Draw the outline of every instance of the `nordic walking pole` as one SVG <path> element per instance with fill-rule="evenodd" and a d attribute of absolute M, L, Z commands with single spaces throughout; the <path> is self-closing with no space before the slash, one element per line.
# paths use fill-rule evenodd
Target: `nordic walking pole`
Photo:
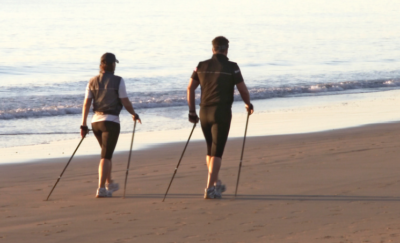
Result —
<path fill-rule="evenodd" d="M 77 147 L 73 153 L 65 167 L 60 175 L 52 189 L 49 194 L 46 200 L 44 201 L 48 201 L 48 200 L 56 186 L 60 180 L 63 174 L 67 168 L 75 154 L 82 142 L 86 136 L 86 134 L 84 138 L 83 136 L 79 143 Z"/>
<path fill-rule="evenodd" d="M 129 170 L 130 163 L 132 150 L 134 138 L 136 124 L 136 120 L 134 120 L 134 124 L 132 136 L 130 150 L 128 161 L 126 172 L 125 183 L 124 187 L 123 200 L 125 197 L 126 187 L 127 181 Z"/>
<path fill-rule="evenodd" d="M 175 176 L 182 159 L 189 142 L 193 132 L 195 128 L 197 123 L 194 123 L 192 130 L 190 134 L 187 142 L 182 153 L 178 163 L 176 167 L 173 175 L 170 182 L 166 192 L 162 201 L 163 203 L 167 195 L 173 180 Z"/>
<path fill-rule="evenodd" d="M 250 113 L 249 111 L 248 113 L 246 123 L 244 137 L 243 144 L 242 148 L 240 161 L 238 174 L 235 193 L 235 197 L 236 199 L 238 187 L 240 175 L 242 164 L 244 150 L 246 137 L 248 124 Z"/>

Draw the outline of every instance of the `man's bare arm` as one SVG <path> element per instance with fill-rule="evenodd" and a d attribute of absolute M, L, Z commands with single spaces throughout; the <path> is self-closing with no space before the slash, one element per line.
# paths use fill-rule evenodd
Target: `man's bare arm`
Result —
<path fill-rule="evenodd" d="M 187 89 L 187 100 L 190 112 L 196 112 L 195 103 L 195 92 L 196 88 L 200 85 L 199 81 L 191 78 L 189 81 L 189 83 Z"/>
<path fill-rule="evenodd" d="M 242 82 L 236 85 L 236 86 L 240 94 L 242 99 L 246 105 L 246 109 L 248 110 L 251 115 L 254 111 L 252 104 L 250 102 L 250 96 L 247 87 L 244 82 Z"/>

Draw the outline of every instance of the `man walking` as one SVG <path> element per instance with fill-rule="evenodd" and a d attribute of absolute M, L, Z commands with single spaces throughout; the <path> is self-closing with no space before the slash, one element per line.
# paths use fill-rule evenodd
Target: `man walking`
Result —
<path fill-rule="evenodd" d="M 231 108 L 234 98 L 234 87 L 236 86 L 245 104 L 245 107 L 250 115 L 254 112 L 253 106 L 250 102 L 250 97 L 239 68 L 237 64 L 229 61 L 227 57 L 229 45 L 229 40 L 222 36 L 218 36 L 212 40 L 212 49 L 213 55 L 211 59 L 199 63 L 191 76 L 187 90 L 187 99 L 189 107 L 189 121 L 196 124 L 199 120 L 195 107 L 195 90 L 200 84 L 201 88 L 200 121 L 202 129 L 207 145 L 207 154 L 206 159 L 208 170 L 208 178 L 204 196 L 205 199 L 217 199 L 221 198 L 221 193 L 225 191 L 225 187 L 218 178 L 219 171 L 221 166 L 222 157 L 229 132 L 232 115 Z"/>

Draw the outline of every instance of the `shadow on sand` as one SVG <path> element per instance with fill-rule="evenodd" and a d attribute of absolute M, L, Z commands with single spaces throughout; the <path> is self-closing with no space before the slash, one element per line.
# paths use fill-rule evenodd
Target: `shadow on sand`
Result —
<path fill-rule="evenodd" d="M 244 200 L 265 201 L 332 201 L 355 202 L 359 201 L 372 202 L 400 202 L 400 197 L 382 196 L 362 196 L 340 195 L 242 195 L 244 194 L 238 195 L 235 199 L 234 194 L 224 194 L 222 200 L 236 200 L 240 201 Z M 203 195 L 201 194 L 168 194 L 165 200 L 182 199 L 202 199 Z M 135 194 L 133 195 L 126 195 L 126 199 L 141 198 L 154 199 L 158 199 L 162 200 L 165 194 Z"/>

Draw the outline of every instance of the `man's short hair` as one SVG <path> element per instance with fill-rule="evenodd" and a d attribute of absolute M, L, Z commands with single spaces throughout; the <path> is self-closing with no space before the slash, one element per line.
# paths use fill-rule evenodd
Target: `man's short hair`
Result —
<path fill-rule="evenodd" d="M 223 36 L 217 36 L 219 37 L 215 37 L 212 41 L 212 45 L 215 51 L 218 52 L 222 52 L 226 51 L 229 47 L 229 40 Z"/>

